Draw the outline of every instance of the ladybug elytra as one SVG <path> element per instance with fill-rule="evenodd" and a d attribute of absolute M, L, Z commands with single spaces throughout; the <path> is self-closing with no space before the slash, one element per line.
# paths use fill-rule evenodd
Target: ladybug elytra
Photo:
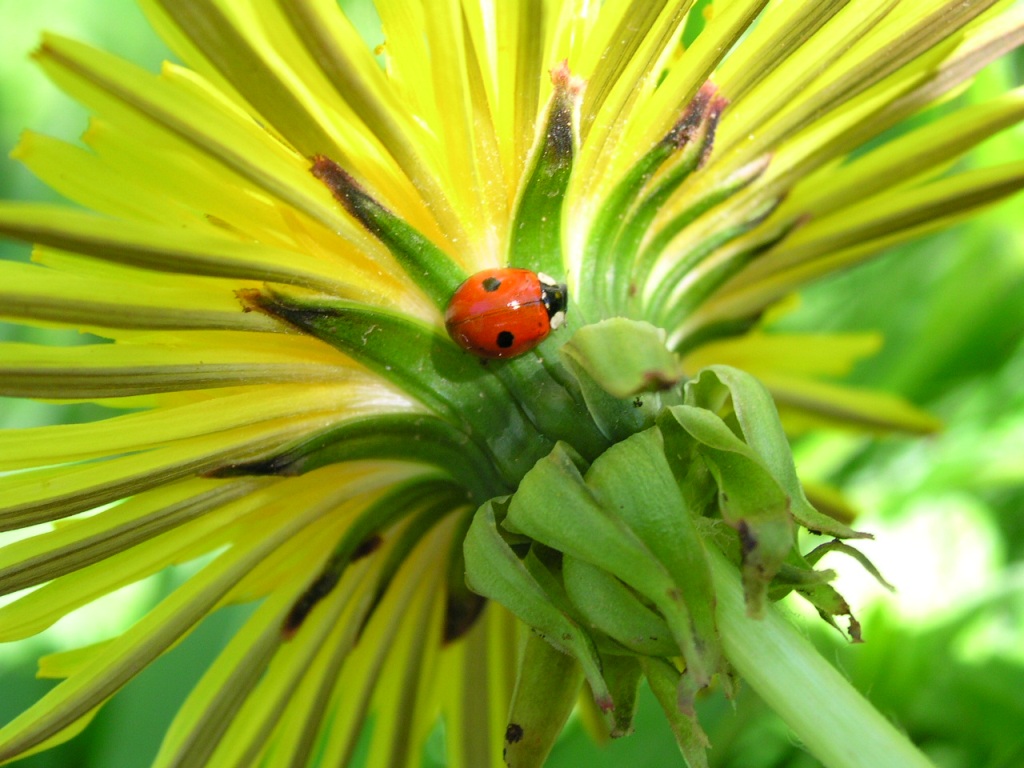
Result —
<path fill-rule="evenodd" d="M 567 287 L 546 275 L 519 268 L 502 268 L 479 271 L 461 284 L 452 297 L 445 312 L 445 322 L 448 333 L 460 347 L 479 356 L 489 358 L 511 358 L 531 350 L 564 322 L 567 303 Z"/>

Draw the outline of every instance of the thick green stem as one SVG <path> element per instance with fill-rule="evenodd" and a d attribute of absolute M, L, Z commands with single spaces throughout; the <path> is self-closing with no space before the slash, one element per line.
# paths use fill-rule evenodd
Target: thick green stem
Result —
<path fill-rule="evenodd" d="M 933 768 L 932 763 L 849 683 L 777 610 L 767 610 L 763 619 L 755 620 L 747 616 L 738 571 L 713 549 L 709 554 L 717 599 L 717 619 L 726 656 L 744 681 L 775 710 L 811 752 L 829 768 Z"/>
<path fill-rule="evenodd" d="M 573 657 L 557 650 L 538 634 L 531 631 L 526 638 L 505 736 L 503 755 L 505 765 L 511 768 L 541 768 L 577 701 L 584 677 L 582 668 Z"/>

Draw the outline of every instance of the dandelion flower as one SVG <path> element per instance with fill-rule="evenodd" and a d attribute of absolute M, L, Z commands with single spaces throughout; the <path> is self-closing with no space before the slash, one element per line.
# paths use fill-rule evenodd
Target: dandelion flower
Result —
<path fill-rule="evenodd" d="M 797 534 L 801 528 L 849 539 L 862 535 L 813 508 L 797 480 L 781 425 L 838 424 L 928 432 L 934 420 L 894 397 L 846 389 L 814 378 L 841 373 L 877 343 L 866 337 L 785 336 L 764 330 L 764 315 L 807 282 L 863 261 L 884 248 L 957 221 L 1020 188 L 1020 163 L 948 174 L 952 160 L 1023 116 L 1019 92 L 962 110 L 893 139 L 873 140 L 954 91 L 1024 37 L 1024 12 L 1000 2 L 586 2 L 376 2 L 383 40 L 376 53 L 330 0 L 140 1 L 154 26 L 180 59 L 154 75 L 89 46 L 47 34 L 35 57 L 49 77 L 93 114 L 81 147 L 26 132 L 14 155 L 76 207 L 3 203 L 0 233 L 36 244 L 32 264 L 0 263 L 0 315 L 17 322 L 82 329 L 111 343 L 69 347 L 6 343 L 0 352 L 2 395 L 105 405 L 109 418 L 0 433 L 0 524 L 29 534 L 0 552 L 3 593 L 32 589 L 0 609 L 0 639 L 27 638 L 87 603 L 178 563 L 199 562 L 196 572 L 129 629 L 99 644 L 46 658 L 42 673 L 64 680 L 0 732 L 0 761 L 69 740 L 130 679 L 224 605 L 257 606 L 181 707 L 155 765 L 345 765 L 371 723 L 371 765 L 416 765 L 424 739 L 442 716 L 451 765 L 539 765 L 580 694 L 596 702 L 612 735 L 627 734 L 638 680 L 646 678 L 663 704 L 688 762 L 703 765 L 704 740 L 691 705 L 699 689 L 746 678 L 827 765 L 873 764 L 865 730 L 904 765 L 923 764 L 917 752 L 789 634 L 768 603 L 794 589 L 857 638 L 856 622 Z M 480 360 L 445 334 L 444 310 L 467 276 L 508 266 L 546 274 L 569 287 L 566 325 L 514 359 Z M 831 731 L 829 717 L 853 719 L 848 738 Z M 818 687 L 841 704 L 823 704 L 807 694 Z"/>

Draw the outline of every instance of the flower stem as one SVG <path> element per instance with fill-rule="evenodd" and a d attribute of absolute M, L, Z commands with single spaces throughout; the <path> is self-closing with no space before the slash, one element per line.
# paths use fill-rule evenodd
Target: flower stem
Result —
<path fill-rule="evenodd" d="M 584 678 L 582 667 L 573 657 L 556 649 L 537 633 L 530 631 L 525 639 L 516 686 L 513 695 L 505 737 L 503 756 L 507 768 L 541 768 L 574 707 Z"/>
<path fill-rule="evenodd" d="M 716 549 L 708 548 L 717 598 L 717 619 L 726 656 L 739 674 L 797 735 L 809 751 L 830 768 L 933 768 L 932 763 L 845 679 L 777 609 L 767 610 L 763 619 L 754 620 L 747 616 L 738 572 Z"/>

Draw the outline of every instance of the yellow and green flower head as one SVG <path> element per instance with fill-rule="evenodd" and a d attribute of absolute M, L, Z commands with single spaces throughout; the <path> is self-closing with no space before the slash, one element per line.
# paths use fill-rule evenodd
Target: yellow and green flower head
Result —
<path fill-rule="evenodd" d="M 655 691 L 691 767 L 707 764 L 693 698 L 707 687 L 749 683 L 827 766 L 925 765 L 924 759 L 779 617 L 769 603 L 795 591 L 857 641 L 860 629 L 817 558 L 836 549 L 868 563 L 846 540 L 865 536 L 799 484 L 784 431 L 831 424 L 928 433 L 935 421 L 897 398 L 823 382 L 878 346 L 874 337 L 785 335 L 765 328 L 774 308 L 806 282 L 862 262 L 886 247 L 948 225 L 1016 191 L 1024 182 L 1021 163 L 950 173 L 961 154 L 1024 117 L 1019 90 L 904 131 L 890 130 L 944 98 L 1024 38 L 1021 6 L 991 1 L 375 0 L 381 26 L 366 42 L 334 0 L 140 1 L 178 60 L 155 74 L 75 41 L 47 34 L 35 57 L 49 77 L 93 114 L 81 146 L 27 132 L 13 155 L 74 205 L 2 203 L 0 233 L 35 244 L 32 263 L 0 262 L 0 316 L 20 324 L 81 329 L 107 344 L 0 346 L 0 395 L 105 405 L 98 421 L 0 432 L 0 529 L 27 533 L 0 551 L 2 593 L 25 592 L 0 608 L 0 639 L 32 637 L 77 608 L 176 564 L 197 563 L 192 575 L 127 630 L 98 644 L 45 658 L 42 674 L 63 680 L 0 731 L 0 762 L 70 740 L 121 687 L 223 606 L 252 603 L 251 615 L 203 675 L 165 735 L 156 766 L 347 765 L 367 732 L 371 765 L 418 765 L 424 740 L 441 717 L 451 766 L 539 766 L 577 700 L 601 713 L 604 733 L 629 734 L 640 679 Z"/>

